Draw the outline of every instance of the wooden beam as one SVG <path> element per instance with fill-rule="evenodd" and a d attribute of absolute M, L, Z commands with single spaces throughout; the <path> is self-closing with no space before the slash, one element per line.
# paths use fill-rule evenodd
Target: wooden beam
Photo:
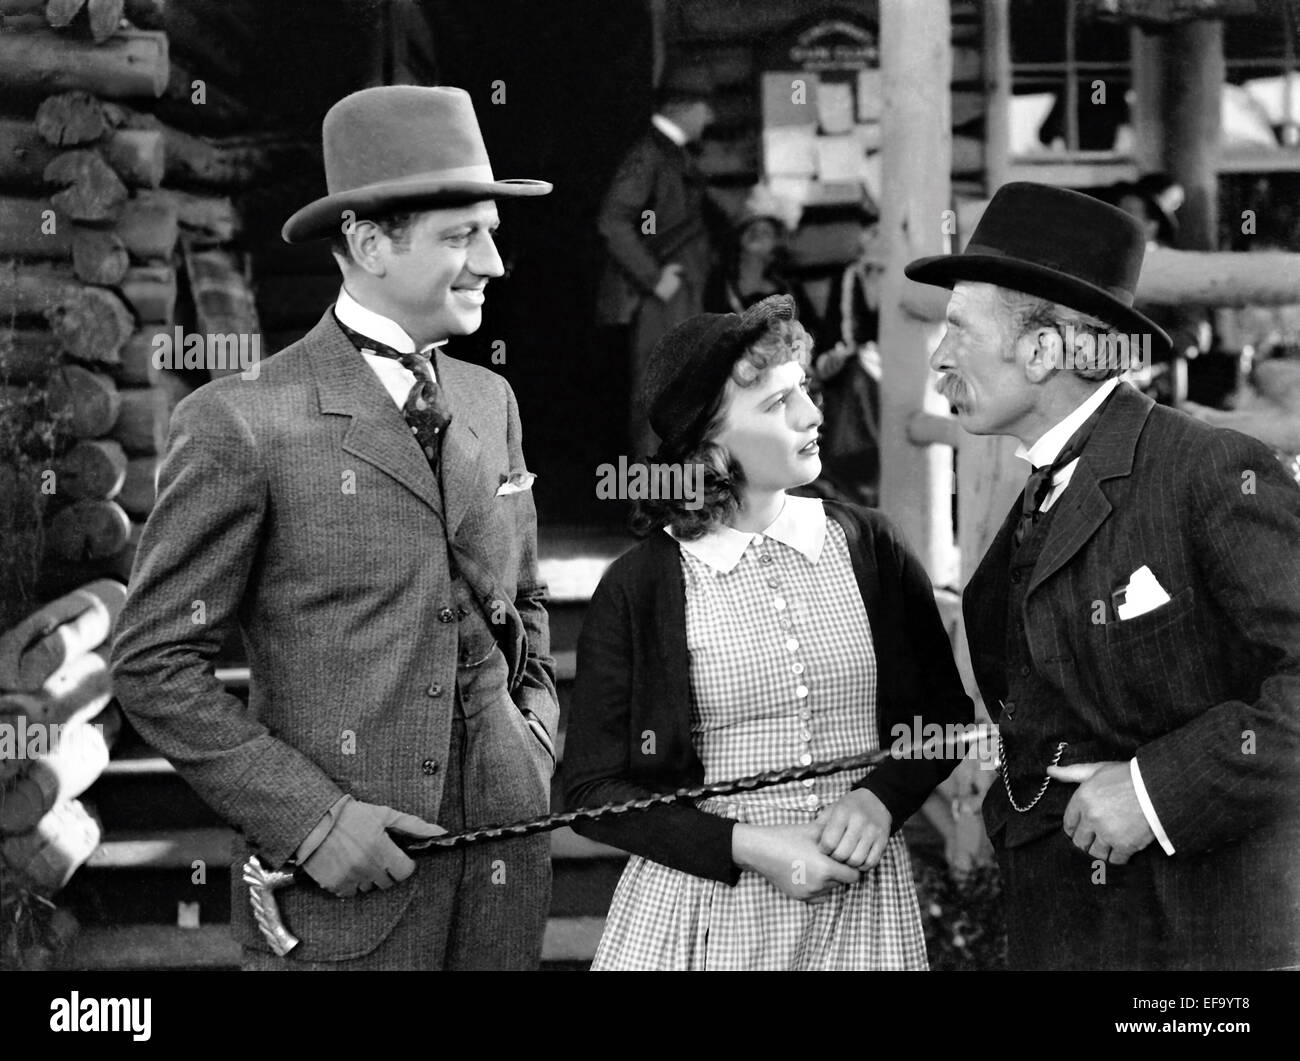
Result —
<path fill-rule="evenodd" d="M 881 293 L 880 347 L 884 355 L 881 438 L 881 506 L 925 564 L 932 579 L 941 584 L 952 581 L 956 560 L 951 520 L 952 454 L 942 447 L 917 447 L 908 439 L 907 422 L 917 410 L 943 411 L 943 403 L 933 391 L 928 358 L 939 337 L 938 328 L 903 311 L 904 266 L 910 259 L 949 250 L 944 233 L 945 212 L 951 207 L 950 177 L 952 152 L 949 92 L 952 64 L 949 0 L 882 0 L 880 7 L 882 76 L 884 104 L 882 116 L 882 237 L 889 252 Z"/>
<path fill-rule="evenodd" d="M 909 441 L 918 446 L 935 445 L 945 445 L 957 451 L 960 447 L 965 436 L 954 417 L 928 412 L 916 412 L 907 420 L 907 436 Z"/>
<path fill-rule="evenodd" d="M 1174 305 L 1202 305 L 1216 307 L 1240 307 L 1252 305 L 1289 305 L 1300 301 L 1300 253 L 1277 251 L 1207 253 L 1160 248 L 1148 252 L 1144 260 L 1137 293 L 1138 301 Z"/>

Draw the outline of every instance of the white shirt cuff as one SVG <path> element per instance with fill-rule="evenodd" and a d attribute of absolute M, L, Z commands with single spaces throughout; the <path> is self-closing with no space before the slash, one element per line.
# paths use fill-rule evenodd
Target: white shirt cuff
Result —
<path fill-rule="evenodd" d="M 1136 757 L 1130 760 L 1130 773 L 1140 807 L 1158 842 L 1167 855 L 1175 855 L 1175 850 L 1160 822 L 1143 782 Z"/>

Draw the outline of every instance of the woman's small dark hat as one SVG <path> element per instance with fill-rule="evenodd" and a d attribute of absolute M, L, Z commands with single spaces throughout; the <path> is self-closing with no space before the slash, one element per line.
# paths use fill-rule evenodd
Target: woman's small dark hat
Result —
<path fill-rule="evenodd" d="M 654 348 L 640 398 L 647 409 L 651 426 L 663 441 L 663 450 L 678 453 L 690 452 L 698 442 L 720 405 L 722 391 L 735 364 L 752 342 L 767 332 L 773 321 L 795 319 L 795 303 L 789 295 L 772 295 L 760 301 L 742 313 L 701 314 L 675 326 L 662 337 Z"/>

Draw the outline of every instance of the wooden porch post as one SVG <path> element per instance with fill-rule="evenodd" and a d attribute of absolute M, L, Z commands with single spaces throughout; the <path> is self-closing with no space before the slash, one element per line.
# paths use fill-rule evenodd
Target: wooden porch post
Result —
<path fill-rule="evenodd" d="M 1177 25 L 1170 30 L 1166 48 L 1167 87 L 1165 97 L 1165 167 L 1185 188 L 1186 201 L 1179 212 L 1181 227 L 1178 245 L 1185 250 L 1214 250 L 1217 246 L 1217 162 L 1221 117 L 1221 92 L 1225 74 L 1222 21 L 1198 20 Z"/>
<path fill-rule="evenodd" d="M 945 224 L 951 205 L 951 36 L 949 0 L 882 0 L 880 10 L 883 95 L 882 134 L 882 235 L 889 250 L 881 297 L 880 343 L 883 363 L 881 444 L 881 507 L 895 521 L 938 585 L 953 579 L 955 553 L 951 526 L 952 454 L 946 447 L 914 446 L 907 438 L 907 419 L 917 410 L 943 411 L 942 399 L 932 391 L 928 359 L 942 328 L 907 314 L 901 304 L 905 281 L 903 266 L 914 257 L 948 251 L 950 227 Z"/>
<path fill-rule="evenodd" d="M 1165 111 L 1166 45 L 1167 35 L 1146 32 L 1134 25 L 1130 30 L 1130 44 L 1132 83 L 1135 98 L 1131 113 L 1131 124 L 1134 135 L 1134 156 L 1140 173 L 1159 171 L 1164 167 L 1164 145 L 1165 135 L 1162 117 Z"/>
<path fill-rule="evenodd" d="M 1008 179 L 1010 136 L 1011 80 L 1009 0 L 983 0 L 983 72 L 985 88 L 985 195 L 989 196 Z"/>

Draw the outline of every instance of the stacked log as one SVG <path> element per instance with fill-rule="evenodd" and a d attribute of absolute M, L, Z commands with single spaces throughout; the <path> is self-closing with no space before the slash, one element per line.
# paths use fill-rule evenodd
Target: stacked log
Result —
<path fill-rule="evenodd" d="M 117 581 L 92 582 L 44 606 L 0 636 L 0 866 L 7 888 L 28 890 L 47 897 L 59 891 L 99 845 L 100 831 L 92 810 L 78 799 L 102 773 L 123 723 L 120 711 L 113 702 L 106 658 L 114 624 L 125 600 L 125 587 Z"/>
<path fill-rule="evenodd" d="M 128 576 L 143 522 L 153 506 L 157 469 L 175 402 L 207 378 L 230 370 L 202 363 L 197 371 L 165 356 L 196 332 L 210 353 L 209 333 L 233 337 L 245 355 L 261 356 L 260 331 L 245 258 L 230 247 L 242 228 L 233 198 L 281 166 L 302 169 L 303 144 L 283 136 L 246 134 L 219 142 L 167 125 L 157 114 L 185 115 L 176 103 L 194 71 L 181 71 L 171 59 L 158 0 L 0 0 L 0 214 L 0 403 L 42 395 L 60 430 L 43 479 L 44 557 L 39 587 L 46 598 L 96 575 Z M 212 118 L 212 107 L 190 107 L 196 121 Z"/>
<path fill-rule="evenodd" d="M 166 87 L 170 71 L 166 34 L 123 26 L 123 0 L 37 4 L 22 0 L 0 0 L 6 31 L 0 35 L 0 92 L 11 111 L 0 115 L 0 318 L 8 324 L 0 338 L 0 401 L 13 402 L 39 392 L 58 431 L 41 482 L 45 514 L 43 562 L 38 585 L 47 598 L 92 575 L 129 573 L 138 520 L 147 515 L 146 492 L 135 482 L 130 515 L 117 501 L 132 459 L 156 456 L 171 411 L 167 393 L 139 359 L 140 336 L 147 328 L 174 325 L 177 286 L 174 265 L 180 230 L 178 203 L 160 187 L 167 168 L 163 130 L 126 127 L 123 99 L 156 99 Z M 125 367 L 120 353 L 130 345 L 133 361 Z M 150 5 L 133 5 L 146 15 Z"/>

